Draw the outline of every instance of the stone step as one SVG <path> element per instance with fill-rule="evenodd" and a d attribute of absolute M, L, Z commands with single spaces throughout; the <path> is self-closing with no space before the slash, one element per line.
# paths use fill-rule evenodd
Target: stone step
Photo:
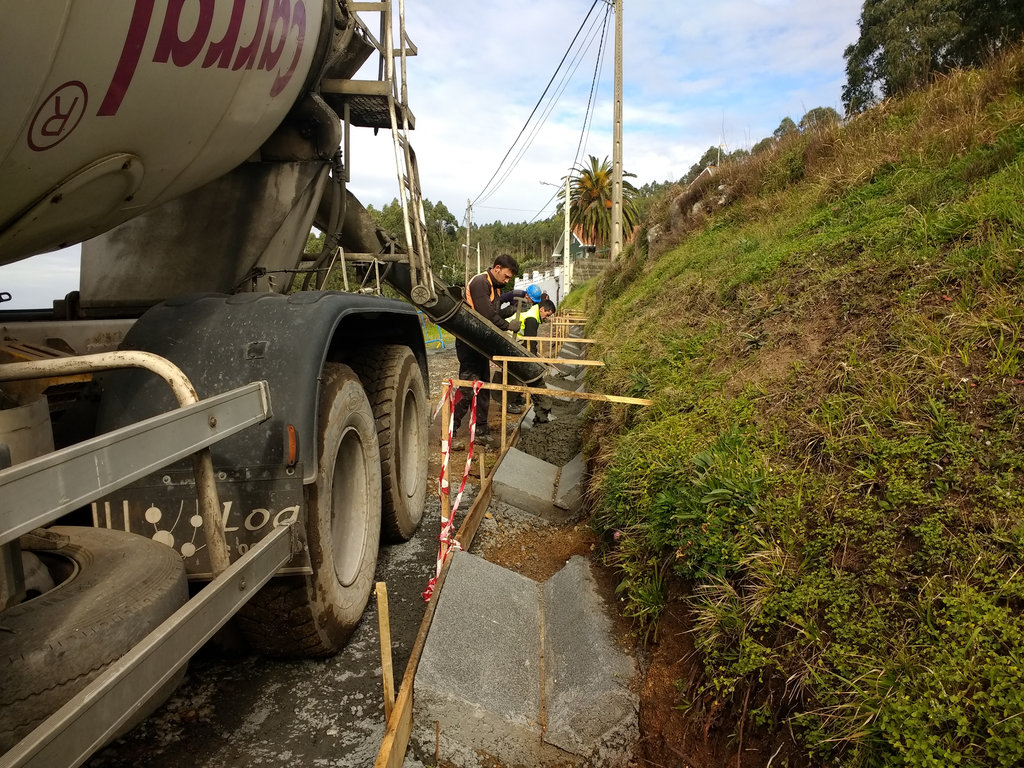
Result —
<path fill-rule="evenodd" d="M 583 459 L 580 454 L 563 469 L 515 448 L 509 448 L 493 478 L 494 495 L 498 499 L 536 516 L 554 522 L 564 522 L 577 516 L 582 508 Z"/>
<path fill-rule="evenodd" d="M 463 768 L 481 768 L 495 764 L 547 768 L 579 766 L 612 766 L 624 764 L 638 738 L 637 699 L 631 689 L 636 675 L 634 662 L 614 641 L 611 622 L 585 558 L 576 557 L 543 585 L 469 553 L 454 553 L 419 664 L 414 687 L 414 725 L 405 767 L 433 764 L 435 756 Z"/>

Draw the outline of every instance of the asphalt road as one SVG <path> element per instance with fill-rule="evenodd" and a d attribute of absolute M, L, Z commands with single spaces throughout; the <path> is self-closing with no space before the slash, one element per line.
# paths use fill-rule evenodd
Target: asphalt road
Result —
<path fill-rule="evenodd" d="M 363 618 L 342 654 L 328 660 L 276 661 L 253 655 L 228 654 L 210 644 L 191 661 L 185 681 L 164 705 L 131 732 L 99 751 L 85 764 L 87 768 L 234 768 L 265 767 L 340 768 L 372 766 L 385 731 L 377 605 L 372 594 Z M 375 581 L 385 581 L 388 591 L 395 687 L 400 683 L 427 604 L 420 596 L 434 572 L 437 554 L 440 510 L 436 492 L 440 424 L 437 418 L 430 425 L 431 463 L 423 523 L 410 542 L 381 547 Z M 429 354 L 431 407 L 440 399 L 443 382 L 457 375 L 458 364 L 452 347 Z M 459 522 L 471 505 L 477 487 L 470 483 L 460 506 Z M 484 520 L 481 532 L 494 523 Z"/>
<path fill-rule="evenodd" d="M 373 764 L 385 731 L 377 607 L 373 595 L 349 644 L 341 654 L 328 660 L 276 661 L 250 655 L 230 657 L 207 646 L 190 664 L 187 678 L 166 704 L 131 732 L 96 754 L 86 765 L 90 768 L 181 768 L 239 768 L 251 766 L 364 767 Z M 425 519 L 415 537 L 407 543 L 382 547 L 375 578 L 387 584 L 396 690 L 400 682 L 426 606 L 421 595 L 436 565 L 439 510 L 436 495 L 428 491 Z"/>

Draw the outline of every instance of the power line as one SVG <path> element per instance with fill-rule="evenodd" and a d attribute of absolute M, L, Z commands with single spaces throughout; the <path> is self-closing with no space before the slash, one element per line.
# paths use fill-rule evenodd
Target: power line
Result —
<path fill-rule="evenodd" d="M 544 98 L 569 55 L 572 49 L 587 23 L 595 8 L 601 0 L 595 0 L 588 12 L 559 64 L 523 127 L 499 164 L 497 169 L 471 204 L 475 203 L 480 200 L 498 175 L 506 161 L 525 131 Z"/>
<path fill-rule="evenodd" d="M 588 41 L 580 47 L 569 67 L 565 71 L 559 84 L 557 92 L 548 102 L 539 120 L 536 121 L 527 140 L 520 147 L 513 161 L 506 169 L 498 181 L 487 194 L 477 199 L 483 201 L 491 197 L 509 177 L 530 147 L 539 132 L 552 112 L 565 89 L 582 62 L 583 57 L 593 44 L 598 26 L 596 18 L 588 34 Z"/>
<path fill-rule="evenodd" d="M 498 206 L 493 206 L 482 205 L 474 207 L 486 210 L 495 210 L 510 211 L 521 212 L 523 213 L 532 211 L 534 209 L 527 209 L 513 208 Z"/>
<path fill-rule="evenodd" d="M 581 136 L 574 159 L 573 167 L 580 162 L 581 152 L 586 146 L 593 118 L 596 92 L 599 82 L 599 76 L 603 60 L 605 48 L 605 38 L 609 25 L 609 20 L 613 10 L 610 5 L 606 8 L 605 21 L 602 32 L 602 37 L 594 72 L 588 104 Z"/>
<path fill-rule="evenodd" d="M 605 40 L 609 24 L 609 19 L 612 12 L 610 4 L 606 9 L 601 39 L 599 46 L 589 95 L 579 142 L 577 148 L 571 168 L 575 168 L 580 161 L 581 151 L 585 148 L 593 118 L 595 105 L 595 96 L 600 80 L 599 76 L 602 66 L 605 48 Z M 534 215 L 530 222 L 536 221 L 555 200 L 560 193 L 556 192 L 545 204 L 543 208 Z"/>

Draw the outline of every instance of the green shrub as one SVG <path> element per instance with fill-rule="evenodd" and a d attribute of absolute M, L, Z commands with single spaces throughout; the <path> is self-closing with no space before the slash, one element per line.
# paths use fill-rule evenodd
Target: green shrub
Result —
<path fill-rule="evenodd" d="M 815 764 L 835 766 L 1007 766 L 1024 764 L 1024 555 L 1024 102 L 1015 73 L 1024 70 L 1023 48 L 984 75 L 953 75 L 930 92 L 883 105 L 826 135 L 804 136 L 755 157 L 749 168 L 722 169 L 721 183 L 743 191 L 665 254 L 633 259 L 607 278 L 592 328 L 607 368 L 589 377 L 595 390 L 650 396 L 650 409 L 591 408 L 594 523 L 622 576 L 619 595 L 646 637 L 653 637 L 671 595 L 683 594 L 704 677 L 679 688 L 692 707 L 794 732 Z"/>

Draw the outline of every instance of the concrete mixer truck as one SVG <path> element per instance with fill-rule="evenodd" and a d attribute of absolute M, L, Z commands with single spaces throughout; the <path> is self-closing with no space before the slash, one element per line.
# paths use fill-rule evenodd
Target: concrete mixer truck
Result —
<path fill-rule="evenodd" d="M 426 484 L 426 359 L 418 310 L 488 355 L 526 355 L 431 274 L 416 162 L 407 134 L 416 124 L 405 90 L 405 57 L 416 52 L 393 3 L 344 0 L 1 0 L 0 67 L 4 83 L 0 120 L 0 265 L 81 242 L 81 287 L 43 310 L 0 310 L 0 748 L 0 765 L 77 765 L 171 691 L 189 657 L 231 618 L 255 650 L 281 656 L 327 656 L 342 647 L 367 603 L 380 538 L 406 539 L 420 523 Z M 404 239 L 381 231 L 346 186 L 360 159 L 350 152 L 349 134 L 360 127 L 391 132 L 405 221 Z M 406 300 L 321 290 L 332 264 L 382 275 Z M 525 358 L 512 373 L 526 384 L 542 378 L 543 368 Z M 304 252 L 312 226 L 325 234 L 317 253 Z"/>

